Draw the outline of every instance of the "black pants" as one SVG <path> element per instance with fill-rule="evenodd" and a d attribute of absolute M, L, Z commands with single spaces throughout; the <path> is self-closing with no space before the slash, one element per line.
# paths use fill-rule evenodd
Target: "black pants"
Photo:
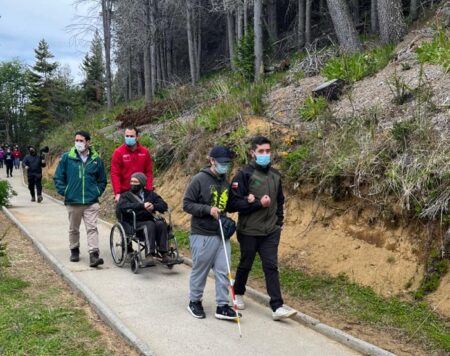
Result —
<path fill-rule="evenodd" d="M 2 158 L 0 158 L 0 168 L 3 168 L 3 163 L 4 159 Z"/>
<path fill-rule="evenodd" d="M 167 225 L 164 221 L 160 220 L 154 221 L 151 220 L 147 221 L 142 221 L 138 222 L 136 227 L 139 233 L 140 231 L 143 238 L 144 238 L 146 247 L 146 254 L 154 253 L 157 246 L 160 253 L 164 253 L 168 251 L 168 229 Z"/>
<path fill-rule="evenodd" d="M 5 164 L 6 168 L 7 177 L 11 176 L 12 178 L 13 166 L 13 161 L 11 160 L 5 160 Z"/>
<path fill-rule="evenodd" d="M 28 186 L 30 193 L 33 198 L 35 197 L 35 187 L 36 189 L 37 195 L 40 196 L 42 195 L 42 177 L 40 176 L 32 175 L 28 175 Z"/>
<path fill-rule="evenodd" d="M 234 288 L 236 294 L 241 295 L 245 294 L 247 280 L 253 263 L 257 252 L 261 259 L 266 282 L 266 288 L 270 298 L 270 305 L 273 311 L 282 306 L 283 302 L 280 286 L 278 267 L 278 247 L 280 239 L 281 230 L 280 229 L 266 236 L 249 236 L 238 233 L 237 236 L 240 246 L 241 255 L 236 274 Z"/>

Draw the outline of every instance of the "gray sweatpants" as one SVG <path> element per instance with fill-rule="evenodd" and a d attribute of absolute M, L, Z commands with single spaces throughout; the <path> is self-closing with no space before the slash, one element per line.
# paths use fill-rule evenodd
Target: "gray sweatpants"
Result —
<path fill-rule="evenodd" d="M 215 275 L 215 281 L 216 301 L 217 305 L 224 305 L 229 303 L 228 292 L 229 281 L 227 275 L 228 274 L 222 240 L 219 236 L 207 236 L 194 234 L 190 236 L 190 247 L 192 255 L 192 270 L 190 276 L 190 287 L 189 297 L 192 302 L 201 301 L 209 272 L 212 268 Z M 230 259 L 231 251 L 230 241 L 226 240 L 226 246 L 228 259 Z"/>

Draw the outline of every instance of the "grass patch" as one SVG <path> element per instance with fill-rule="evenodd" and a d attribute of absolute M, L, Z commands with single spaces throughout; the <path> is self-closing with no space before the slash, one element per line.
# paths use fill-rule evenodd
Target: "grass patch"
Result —
<path fill-rule="evenodd" d="M 366 52 L 347 55 L 345 54 L 340 57 L 334 58 L 327 62 L 321 72 L 322 75 L 328 79 L 342 79 L 348 83 L 352 83 L 374 74 L 385 67 L 393 56 L 394 46 L 388 46 L 380 47 Z"/>
<path fill-rule="evenodd" d="M 312 121 L 317 119 L 323 115 L 327 111 L 328 107 L 328 103 L 325 97 L 315 97 L 309 96 L 305 101 L 305 102 L 299 109 L 299 114 L 301 119 L 305 121 Z"/>
<path fill-rule="evenodd" d="M 434 38 L 432 42 L 422 44 L 417 50 L 418 59 L 420 63 L 428 63 L 437 64 L 442 66 L 446 72 L 450 71 L 450 30 L 441 30 Z"/>

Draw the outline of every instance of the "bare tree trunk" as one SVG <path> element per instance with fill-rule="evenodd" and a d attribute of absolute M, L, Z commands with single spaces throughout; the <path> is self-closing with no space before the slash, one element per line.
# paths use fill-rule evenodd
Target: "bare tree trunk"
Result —
<path fill-rule="evenodd" d="M 196 80 L 198 81 L 200 78 L 201 63 L 202 49 L 202 30 L 201 32 L 202 26 L 202 16 L 201 11 L 199 6 L 199 9 L 197 17 L 197 22 L 196 41 L 195 40 L 196 48 Z"/>
<path fill-rule="evenodd" d="M 312 40 L 311 27 L 311 23 L 312 23 L 311 19 L 312 11 L 312 0 L 306 0 L 305 17 L 305 38 L 306 44 L 310 44 Z"/>
<path fill-rule="evenodd" d="M 194 45 L 192 15 L 193 10 L 191 0 L 186 0 L 187 9 L 186 24 L 187 33 L 188 41 L 188 48 L 190 68 L 191 80 L 192 85 L 196 85 L 196 75 L 197 71 L 196 66 L 196 49 Z"/>
<path fill-rule="evenodd" d="M 378 31 L 378 15 L 377 4 L 377 0 L 371 0 L 371 30 L 373 33 L 377 33 Z"/>
<path fill-rule="evenodd" d="M 154 97 L 156 91 L 157 81 L 157 77 L 156 79 L 157 74 L 156 61 L 156 36 L 155 13 L 155 0 L 149 0 L 149 21 L 150 39 L 149 37 L 150 43 L 150 57 L 151 69 L 150 67 L 151 73 L 151 97 Z"/>
<path fill-rule="evenodd" d="M 247 34 L 248 30 L 248 0 L 244 0 L 243 11 L 244 30 L 244 33 Z"/>
<path fill-rule="evenodd" d="M 242 4 L 239 4 L 237 8 L 236 21 L 236 36 L 238 41 L 240 41 L 242 39 L 243 35 L 243 11 Z"/>
<path fill-rule="evenodd" d="M 128 101 L 132 100 L 133 95 L 132 94 L 132 80 L 133 76 L 132 65 L 132 52 L 130 46 L 128 49 L 128 60 L 127 67 L 128 65 L 127 86 L 127 96 L 126 100 Z"/>
<path fill-rule="evenodd" d="M 351 10 L 353 21 L 356 26 L 359 24 L 360 18 L 359 5 L 360 7 L 359 0 L 351 0 Z"/>
<path fill-rule="evenodd" d="M 254 0 L 254 43 L 255 65 L 255 69 L 254 67 L 255 73 L 255 81 L 259 81 L 262 68 L 263 64 L 263 40 L 262 17 L 262 6 L 263 8 L 262 0 Z"/>
<path fill-rule="evenodd" d="M 360 42 L 354 25 L 351 18 L 346 0 L 327 0 L 328 6 L 335 30 L 337 36 L 341 47 L 345 52 L 350 53 L 361 51 L 362 47 Z"/>
<path fill-rule="evenodd" d="M 418 15 L 418 1 L 416 0 L 411 0 L 410 5 L 410 19 L 412 20 L 416 20 Z"/>
<path fill-rule="evenodd" d="M 380 36 L 383 43 L 387 44 L 391 43 L 395 44 L 399 42 L 403 37 L 406 33 L 407 28 L 404 19 L 402 9 L 402 0 L 378 0 L 378 10 L 379 22 Z"/>
<path fill-rule="evenodd" d="M 142 73 L 145 72 L 143 57 L 142 53 L 139 53 L 138 57 L 138 61 L 137 82 L 137 94 L 139 98 L 143 96 L 145 92 L 144 89 L 145 84 L 143 85 L 145 82 L 145 78 L 143 81 L 143 77 Z"/>
<path fill-rule="evenodd" d="M 298 0 L 298 27 L 297 31 L 298 39 L 298 48 L 300 49 L 304 47 L 305 43 L 305 0 Z"/>
<path fill-rule="evenodd" d="M 268 18 L 268 29 L 270 37 L 271 42 L 276 42 L 278 38 L 277 23 L 277 4 L 276 0 L 268 0 L 267 10 Z"/>
<path fill-rule="evenodd" d="M 229 56 L 230 66 L 233 71 L 235 70 L 234 61 L 233 62 L 234 54 L 234 42 L 233 15 L 231 11 L 232 10 L 228 10 L 226 15 L 227 23 L 227 32 L 228 42 Z"/>
<path fill-rule="evenodd" d="M 111 16 L 112 12 L 113 0 L 101 0 L 102 11 L 103 33 L 104 39 L 105 61 L 106 71 L 105 69 L 106 83 L 106 88 L 107 106 L 108 110 L 112 110 L 112 85 L 111 62 Z"/>
<path fill-rule="evenodd" d="M 168 39 L 167 37 L 166 40 L 166 54 L 167 72 L 168 80 L 169 82 L 172 80 L 173 72 L 173 65 L 172 67 L 173 60 L 172 53 L 173 55 L 172 48 L 172 35 L 169 35 Z"/>
<path fill-rule="evenodd" d="M 146 105 L 150 105 L 152 101 L 152 83 L 151 76 L 152 78 L 151 71 L 151 54 L 150 45 L 146 44 L 144 48 L 144 91 L 145 101 Z"/>
<path fill-rule="evenodd" d="M 162 86 L 162 71 L 161 54 L 159 42 L 156 47 L 156 79 L 157 83 L 156 88 L 157 90 L 161 88 Z"/>

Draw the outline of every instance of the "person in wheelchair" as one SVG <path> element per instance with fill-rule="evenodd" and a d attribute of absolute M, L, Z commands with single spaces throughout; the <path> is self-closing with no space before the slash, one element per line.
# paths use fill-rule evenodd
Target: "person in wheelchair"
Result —
<path fill-rule="evenodd" d="M 172 260 L 168 253 L 168 226 L 164 220 L 155 216 L 155 212 L 163 213 L 168 210 L 168 205 L 160 196 L 153 191 L 146 190 L 147 177 L 141 172 L 133 173 L 130 180 L 130 190 L 121 194 L 117 207 L 117 217 L 121 222 L 127 234 L 132 231 L 133 223 L 133 216 L 128 210 L 133 210 L 136 216 L 136 233 L 145 240 L 145 258 L 143 262 L 147 266 L 155 265 L 154 257 L 157 250 L 162 257 L 161 262 L 165 264 L 170 264 Z M 131 243 L 128 247 L 128 252 L 132 252 Z"/>

